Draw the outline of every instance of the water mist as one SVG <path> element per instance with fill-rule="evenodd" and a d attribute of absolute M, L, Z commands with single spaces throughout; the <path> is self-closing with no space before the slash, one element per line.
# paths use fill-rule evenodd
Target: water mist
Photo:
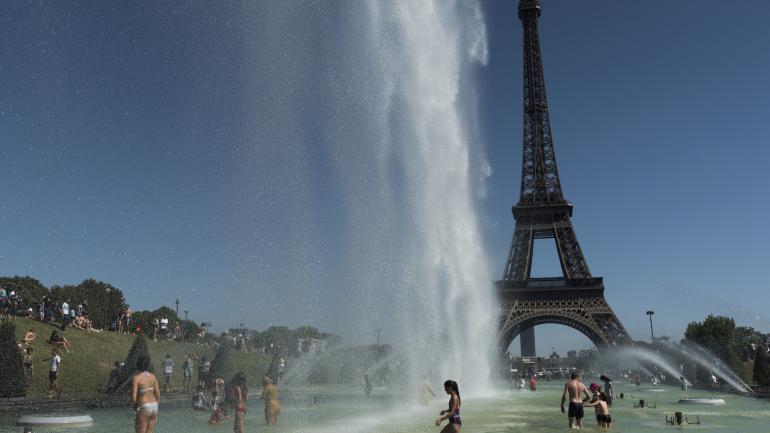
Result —
<path fill-rule="evenodd" d="M 366 24 L 366 58 L 359 58 L 360 52 L 351 52 L 358 64 L 349 67 L 367 70 L 366 110 L 355 114 L 364 130 L 353 148 L 338 144 L 334 156 L 343 162 L 341 170 L 351 222 L 349 230 L 350 252 L 346 263 L 354 270 L 354 285 L 362 288 L 357 297 L 363 320 L 374 324 L 362 327 L 371 334 L 373 326 L 382 326 L 397 349 L 405 349 L 412 384 L 424 373 L 434 382 L 451 377 L 459 382 L 465 395 L 486 389 L 494 337 L 494 304 L 489 262 L 482 248 L 476 200 L 483 192 L 483 176 L 487 168 L 475 130 L 475 96 L 473 68 L 486 61 L 486 34 L 479 5 L 471 2 L 433 1 L 368 2 L 360 17 Z"/>

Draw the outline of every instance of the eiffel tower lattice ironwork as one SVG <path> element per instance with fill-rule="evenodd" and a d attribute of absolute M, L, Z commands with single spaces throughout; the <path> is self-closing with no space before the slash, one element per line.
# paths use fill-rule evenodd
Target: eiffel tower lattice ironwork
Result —
<path fill-rule="evenodd" d="M 572 204 L 565 200 L 558 173 L 549 119 L 538 31 L 540 0 L 519 0 L 518 14 L 523 26 L 523 105 L 524 109 L 523 136 L 523 155 L 520 200 L 511 210 L 516 222 L 511 246 L 502 279 L 496 283 L 502 305 L 499 323 L 499 344 L 504 351 L 517 335 L 521 337 L 522 356 L 535 356 L 534 326 L 547 323 L 562 324 L 573 328 L 586 335 L 598 348 L 630 342 L 630 337 L 604 298 L 603 278 L 592 276 L 572 226 Z M 531 278 L 534 239 L 554 238 L 563 276 L 555 278 Z"/>

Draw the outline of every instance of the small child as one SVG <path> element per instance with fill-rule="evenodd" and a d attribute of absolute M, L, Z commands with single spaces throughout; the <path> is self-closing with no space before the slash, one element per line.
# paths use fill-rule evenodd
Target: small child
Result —
<path fill-rule="evenodd" d="M 206 398 L 203 391 L 203 387 L 199 385 L 196 388 L 196 392 L 192 398 L 192 406 L 193 410 L 200 411 L 205 411 L 207 408 L 206 402 Z"/>
<path fill-rule="evenodd" d="M 601 427 L 607 428 L 611 427 L 612 421 L 610 413 L 608 408 L 607 401 L 607 397 L 605 393 L 599 391 L 598 396 L 598 400 L 594 402 L 584 404 L 584 407 L 598 407 L 597 419 L 600 423 Z"/>
<path fill-rule="evenodd" d="M 212 396 L 210 400 L 210 405 L 212 412 L 208 422 L 209 426 L 217 426 L 219 422 L 227 419 L 228 418 L 223 406 L 220 401 L 217 395 L 217 391 L 212 391 Z"/>

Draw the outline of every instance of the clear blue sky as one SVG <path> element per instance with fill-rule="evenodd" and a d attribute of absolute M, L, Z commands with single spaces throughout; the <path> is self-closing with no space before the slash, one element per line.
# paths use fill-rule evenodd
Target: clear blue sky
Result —
<path fill-rule="evenodd" d="M 203 5 L 138 2 L 49 3 L 34 5 L 11 1 L 4 5 L 0 26 L 0 275 L 33 275 L 49 285 L 75 283 L 92 276 L 121 288 L 134 308 L 152 308 L 180 297 L 194 318 L 229 327 L 243 321 L 253 327 L 311 324 L 343 334 L 346 295 L 342 253 L 335 249 L 350 211 L 338 189 L 334 157 L 323 146 L 330 139 L 322 117 L 327 77 L 335 92 L 346 92 L 346 48 L 355 43 L 356 26 L 341 26 L 355 3 Z M 576 2 L 551 0 L 542 5 L 541 41 L 553 133 L 563 188 L 575 207 L 573 222 L 593 274 L 605 277 L 608 300 L 634 337 L 645 338 L 649 331 L 644 310 L 655 309 L 656 333 L 679 337 L 686 323 L 712 313 L 731 314 L 741 323 L 770 333 L 770 254 L 766 215 L 770 214 L 767 129 L 770 124 L 770 3 L 760 0 L 728 4 L 723 1 Z M 521 30 L 513 1 L 483 1 L 490 59 L 466 85 L 478 90 L 479 143 L 493 169 L 479 211 L 485 246 L 498 275 L 507 254 L 513 223 L 509 208 L 517 200 L 521 144 Z M 564 328 L 539 330 L 539 352 L 587 346 L 589 341 Z M 537 275 L 558 273 L 551 244 L 538 244 Z"/>

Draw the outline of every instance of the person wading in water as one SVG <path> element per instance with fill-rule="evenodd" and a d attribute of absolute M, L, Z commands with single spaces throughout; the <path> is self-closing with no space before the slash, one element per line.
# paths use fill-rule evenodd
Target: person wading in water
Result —
<path fill-rule="evenodd" d="M 576 371 L 571 373 L 571 380 L 565 384 L 561 402 L 561 412 L 565 414 L 565 409 L 564 405 L 568 395 L 570 400 L 569 404 L 568 419 L 570 428 L 583 428 L 583 422 L 584 413 L 583 402 L 590 400 L 590 396 L 585 386 L 581 381 L 581 374 Z M 585 394 L 585 398 L 581 398 L 581 394 Z"/>
<path fill-rule="evenodd" d="M 233 429 L 235 433 L 245 433 L 244 420 L 246 413 L 246 405 L 248 394 L 247 384 L 244 375 L 241 373 L 237 373 L 232 380 L 232 391 L 234 399 L 235 412 Z"/>
<path fill-rule="evenodd" d="M 156 376 L 148 371 L 151 362 L 147 356 L 140 356 L 137 360 L 136 367 L 138 371 L 132 378 L 132 400 L 136 409 L 135 422 L 135 429 L 136 433 L 152 433 L 158 418 L 158 407 L 160 399 L 160 387 Z"/>
<path fill-rule="evenodd" d="M 444 382 L 444 390 L 450 397 L 448 406 L 448 410 L 442 410 L 440 413 L 440 417 L 436 419 L 435 424 L 438 427 L 444 419 L 450 421 L 441 431 L 441 433 L 459 433 L 461 428 L 462 422 L 460 416 L 460 411 L 461 401 L 458 384 L 452 380 L 448 380 Z"/>

